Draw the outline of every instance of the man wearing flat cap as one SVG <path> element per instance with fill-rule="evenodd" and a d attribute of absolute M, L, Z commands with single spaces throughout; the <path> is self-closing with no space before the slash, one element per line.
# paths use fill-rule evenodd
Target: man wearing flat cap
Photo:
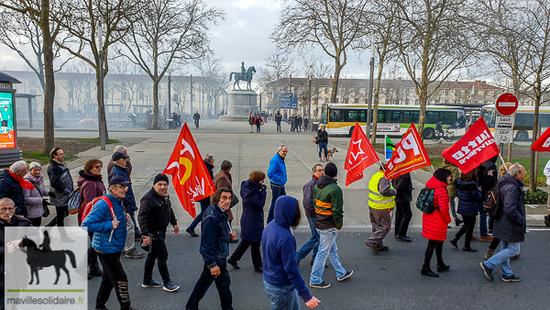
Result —
<path fill-rule="evenodd" d="M 163 287 L 163 291 L 174 292 L 181 287 L 171 281 L 167 265 L 168 253 L 165 241 L 166 235 L 166 230 L 169 224 L 173 225 L 176 235 L 179 231 L 176 218 L 171 205 L 170 197 L 167 192 L 168 188 L 168 176 L 163 174 L 158 174 L 154 179 L 152 189 L 144 195 L 140 201 L 140 207 L 138 217 L 143 237 L 144 235 L 143 243 L 150 245 L 151 250 L 146 259 L 142 288 L 155 287 Z M 155 260 L 158 260 L 158 267 L 163 283 L 158 282 L 152 279 L 152 276 Z"/>
<path fill-rule="evenodd" d="M 93 206 L 91 211 L 83 220 L 82 224 L 88 231 L 93 233 L 92 247 L 97 253 L 97 255 L 103 267 L 103 276 L 96 299 L 96 309 L 106 309 L 106 304 L 113 288 L 120 304 L 120 309 L 132 309 L 130 302 L 127 275 L 124 270 L 120 260 L 120 255 L 124 248 L 126 239 L 126 223 L 129 219 L 129 215 L 124 210 L 123 202 L 129 189 L 130 183 L 127 179 L 119 176 L 114 176 L 109 181 L 109 191 L 104 198 L 98 200 Z"/>
<path fill-rule="evenodd" d="M 115 177 L 120 177 L 128 182 L 128 190 L 123 200 L 123 205 L 128 213 L 135 227 L 138 227 L 135 218 L 135 213 L 137 210 L 137 208 L 133 191 L 130 178 L 127 173 L 127 159 L 130 157 L 121 152 L 116 152 L 112 154 L 112 158 L 114 165 L 109 176 L 109 181 Z M 124 255 L 128 258 L 140 258 L 144 255 L 142 251 L 134 247 Z M 136 235 L 138 235 L 140 231 L 136 231 Z"/>

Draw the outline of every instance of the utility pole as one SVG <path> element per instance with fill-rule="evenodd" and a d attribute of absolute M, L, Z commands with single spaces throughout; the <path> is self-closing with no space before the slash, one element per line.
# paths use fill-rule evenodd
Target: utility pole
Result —
<path fill-rule="evenodd" d="M 307 117 L 311 122 L 311 105 L 312 87 L 312 75 L 311 70 L 312 72 L 312 67 L 310 64 L 310 72 L 308 76 L 308 86 L 309 90 L 308 99 L 308 104 Z"/>
<path fill-rule="evenodd" d="M 106 133 L 107 127 L 105 113 L 104 90 L 104 63 L 103 40 L 103 27 L 101 19 L 99 22 L 99 49 L 100 47 L 99 56 L 99 68 L 100 82 L 100 86 L 99 111 L 100 115 L 99 122 L 99 132 L 101 144 L 101 150 L 106 150 Z"/>
<path fill-rule="evenodd" d="M 368 95 L 368 107 L 367 111 L 366 130 L 366 135 L 368 139 L 372 140 L 370 137 L 371 117 L 371 113 L 373 98 L 373 82 L 374 76 L 375 54 L 374 34 L 374 30 L 373 33 L 373 38 L 371 47 L 372 47 L 371 51 L 370 70 L 369 86 Z"/>
<path fill-rule="evenodd" d="M 171 74 L 171 70 L 169 67 L 168 84 L 168 109 L 167 114 L 168 114 L 167 118 L 171 118 L 171 80 L 172 82 Z"/>
<path fill-rule="evenodd" d="M 190 115 L 191 115 L 195 114 L 193 112 L 193 82 L 192 75 L 190 75 L 190 98 L 191 96 L 190 103 Z"/>

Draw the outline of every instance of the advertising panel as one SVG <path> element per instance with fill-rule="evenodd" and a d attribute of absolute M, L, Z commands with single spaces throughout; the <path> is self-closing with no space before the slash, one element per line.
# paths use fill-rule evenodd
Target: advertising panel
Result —
<path fill-rule="evenodd" d="M 14 126 L 13 107 L 13 93 L 8 93 L 0 92 L 0 149 L 5 149 L 12 148 L 16 147 L 15 138 Z"/>

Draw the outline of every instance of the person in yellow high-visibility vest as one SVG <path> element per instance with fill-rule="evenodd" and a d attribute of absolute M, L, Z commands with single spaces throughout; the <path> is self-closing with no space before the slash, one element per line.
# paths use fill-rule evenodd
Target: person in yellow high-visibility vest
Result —
<path fill-rule="evenodd" d="M 381 251 L 389 251 L 388 247 L 383 245 L 383 240 L 389 232 L 391 227 L 391 217 L 390 212 L 395 206 L 395 198 L 396 192 L 391 183 L 385 178 L 383 166 L 381 164 L 380 170 L 371 177 L 368 186 L 369 189 L 368 196 L 369 215 L 372 226 L 372 235 L 364 242 L 373 252 L 377 254 Z"/>

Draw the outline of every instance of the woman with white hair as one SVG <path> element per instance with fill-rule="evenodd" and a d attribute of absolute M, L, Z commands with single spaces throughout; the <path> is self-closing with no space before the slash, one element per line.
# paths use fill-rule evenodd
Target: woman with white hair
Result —
<path fill-rule="evenodd" d="M 33 226 L 39 227 L 41 223 L 42 216 L 47 217 L 50 213 L 45 211 L 48 207 L 48 202 L 42 196 L 54 196 L 55 194 L 45 188 L 43 178 L 41 174 L 42 168 L 40 163 L 36 162 L 31 162 L 29 166 L 29 172 L 23 178 L 35 186 L 33 190 L 23 188 L 23 193 L 25 200 L 25 205 L 27 209 L 27 217 L 31 222 Z"/>

